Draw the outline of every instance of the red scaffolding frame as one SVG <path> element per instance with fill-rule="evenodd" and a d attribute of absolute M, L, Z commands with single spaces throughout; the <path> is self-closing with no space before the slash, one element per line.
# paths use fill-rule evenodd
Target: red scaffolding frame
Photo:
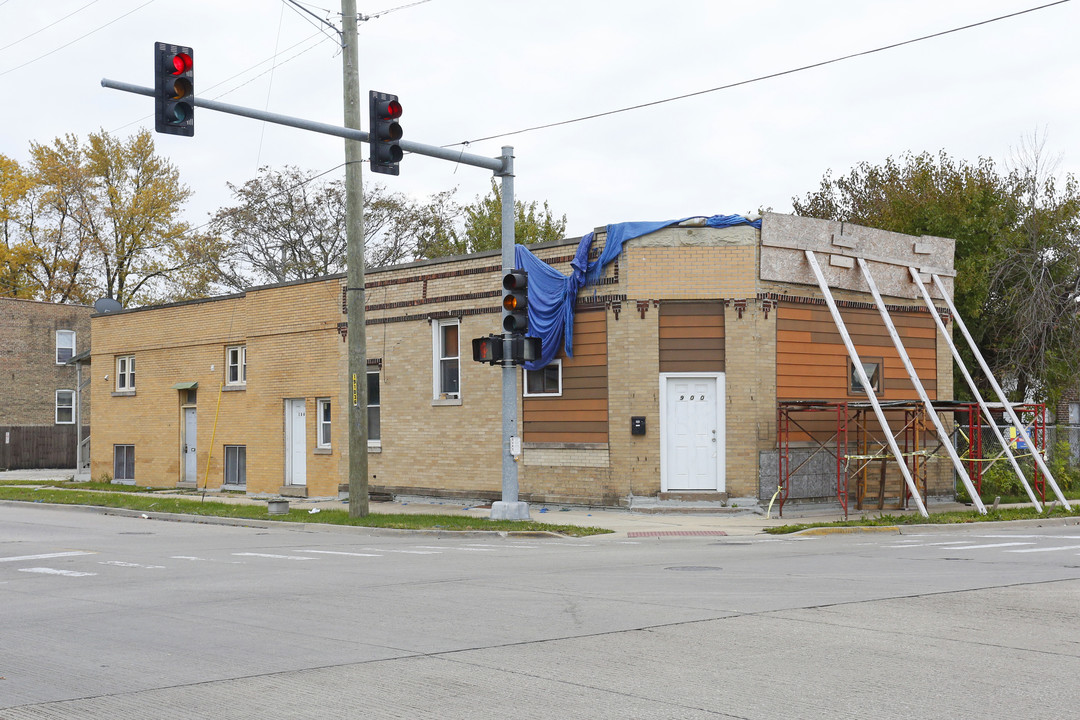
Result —
<path fill-rule="evenodd" d="M 887 465 L 896 459 L 880 452 L 886 446 L 872 438 L 868 425 L 868 412 L 873 409 L 869 402 L 837 401 L 778 401 L 777 406 L 778 477 L 779 515 L 790 495 L 792 476 L 822 452 L 832 455 L 836 462 L 836 496 L 847 518 L 849 507 L 849 483 L 855 479 L 857 508 L 862 509 L 869 478 L 870 462 L 880 462 L 878 508 L 883 508 Z M 904 425 L 893 437 L 903 434 L 903 458 L 925 503 L 927 493 L 928 440 L 937 439 L 929 428 L 924 405 L 916 400 L 881 402 L 882 410 L 904 413 Z M 984 466 L 983 420 L 977 402 L 939 401 L 934 404 L 937 412 L 964 416 L 969 444 L 967 462 L 968 474 L 980 493 Z M 1011 406 L 1022 419 L 1037 450 L 1044 453 L 1046 438 L 1046 410 L 1043 404 L 1029 403 Z M 835 430 L 826 441 L 815 440 L 814 432 L 803 427 L 795 414 L 830 414 L 835 420 Z M 816 448 L 795 468 L 791 468 L 791 438 L 793 426 L 808 437 Z M 1037 465 L 1034 470 L 1034 488 L 1045 501 L 1045 480 Z M 901 491 L 901 507 L 906 507 L 912 492 L 905 486 Z M 1000 404 L 991 404 L 991 411 L 1002 409 Z M 853 434 L 855 452 L 849 451 Z M 851 460 L 866 461 L 853 466 Z M 881 430 L 892 433 L 892 427 Z"/>

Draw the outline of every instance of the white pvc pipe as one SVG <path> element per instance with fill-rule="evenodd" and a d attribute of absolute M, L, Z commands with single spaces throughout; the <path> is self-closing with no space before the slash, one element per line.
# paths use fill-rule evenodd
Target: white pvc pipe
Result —
<path fill-rule="evenodd" d="M 979 512 L 985 515 L 986 509 L 949 437 L 937 414 L 901 340 L 865 260 L 860 257 L 857 261 L 874 299 L 880 315 L 887 329 L 895 348 L 922 403 L 934 426 L 940 441 L 947 451 L 956 470 Z"/>
<path fill-rule="evenodd" d="M 915 500 L 918 509 L 923 517 L 928 517 L 928 513 L 917 488 L 885 417 L 879 402 L 869 380 L 864 371 L 861 360 L 856 350 L 812 250 L 806 249 L 805 254 L 818 283 L 831 314 L 853 364 L 859 380 L 867 395 L 891 451 L 898 464 L 906 484 Z"/>
<path fill-rule="evenodd" d="M 968 370 L 939 314 L 927 289 L 922 281 L 916 268 L 910 266 L 909 271 L 914 282 L 921 292 L 924 302 L 934 319 L 940 333 L 949 347 L 954 359 L 961 371 L 970 390 L 975 398 L 996 438 L 1001 445 L 1037 512 L 1042 512 L 1042 506 L 1034 492 L 996 423 L 990 410 L 983 397 L 977 388 Z M 973 499 L 977 496 L 969 491 Z"/>
<path fill-rule="evenodd" d="M 1058 499 L 1066 509 L 1071 510 L 1071 507 L 1059 488 L 1044 460 L 1032 441 L 1023 424 L 1016 415 L 1011 404 L 1007 399 L 974 342 L 963 321 L 945 290 L 944 286 L 937 274 L 933 274 L 932 278 L 939 291 L 942 295 L 952 314 L 957 326 L 961 331 L 980 366 L 1007 413 L 1011 422 L 1032 453 L 1038 467 L 1045 475 Z"/>

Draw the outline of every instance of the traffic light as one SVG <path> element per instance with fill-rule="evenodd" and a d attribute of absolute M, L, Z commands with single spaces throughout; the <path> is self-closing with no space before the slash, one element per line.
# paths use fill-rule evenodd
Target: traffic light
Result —
<path fill-rule="evenodd" d="M 502 304 L 504 312 L 503 321 L 503 328 L 507 333 L 525 335 L 528 331 L 527 296 L 527 271 L 516 269 L 505 274 L 503 280 L 504 294 Z"/>
<path fill-rule="evenodd" d="M 155 128 L 156 132 L 191 137 L 194 131 L 193 49 L 187 47 L 158 42 L 155 46 Z"/>
<path fill-rule="evenodd" d="M 370 164 L 373 172 L 395 175 L 399 174 L 399 163 L 403 156 L 403 152 L 398 142 L 402 139 L 403 132 L 399 119 L 402 114 L 402 106 L 395 95 L 373 91 L 369 91 L 369 124 Z"/>
<path fill-rule="evenodd" d="M 502 361 L 503 357 L 503 337 L 495 335 L 488 335 L 490 336 L 472 339 L 473 353 L 473 360 L 479 362 L 485 362 L 493 365 Z"/>

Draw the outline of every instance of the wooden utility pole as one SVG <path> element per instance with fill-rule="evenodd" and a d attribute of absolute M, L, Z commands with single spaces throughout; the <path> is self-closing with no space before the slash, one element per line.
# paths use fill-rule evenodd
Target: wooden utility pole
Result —
<path fill-rule="evenodd" d="M 364 236 L 362 178 L 363 144 L 358 140 L 346 138 L 345 143 L 346 170 L 347 314 L 349 465 L 349 517 L 365 517 L 369 512 L 366 346 Z M 360 130 L 361 111 L 358 68 L 358 19 L 355 0 L 342 0 L 342 42 L 344 105 L 344 124 L 346 128 Z"/>

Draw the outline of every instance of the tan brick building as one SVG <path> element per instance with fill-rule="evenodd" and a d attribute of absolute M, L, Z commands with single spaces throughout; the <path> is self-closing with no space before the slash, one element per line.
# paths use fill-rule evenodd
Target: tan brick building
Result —
<path fill-rule="evenodd" d="M 76 370 L 67 360 L 89 349 L 91 307 L 0 297 L 0 468 L 20 469 L 33 468 L 75 468 L 77 441 Z M 84 425 L 89 418 L 89 398 L 85 393 L 82 397 Z"/>
<path fill-rule="evenodd" d="M 884 400 L 916 397 L 880 319 L 867 312 L 870 296 L 857 288 L 848 259 L 867 256 L 882 275 L 881 286 L 923 382 L 934 399 L 951 399 L 951 364 L 928 311 L 899 278 L 902 267 L 930 262 L 951 281 L 952 240 L 911 237 L 814 220 L 767 214 L 761 227 L 671 227 L 628 241 L 600 282 L 578 293 L 573 354 L 519 381 L 520 491 L 523 501 L 618 505 L 664 493 L 688 493 L 721 501 L 768 499 L 776 483 L 778 399 L 859 400 L 838 333 L 822 324 L 823 295 L 806 269 L 801 248 L 813 246 L 821 252 L 842 313 L 856 322 L 859 353 L 874 357 Z M 235 295 L 93 317 L 94 476 L 147 485 L 245 489 L 250 494 L 336 495 L 347 480 L 347 364 L 341 275 L 254 289 Z M 501 488 L 501 371 L 472 361 L 470 340 L 500 329 L 501 266 L 496 252 L 369 270 L 366 279 L 370 486 L 389 493 L 498 499 Z M 578 242 L 571 240 L 531 247 L 537 256 L 566 275 Z M 951 491 L 951 480 L 938 473 L 931 495 Z M 814 444 L 814 430 L 795 443 Z M 920 260 L 914 245 L 932 248 Z M 606 239 L 601 229 L 592 256 Z"/>

